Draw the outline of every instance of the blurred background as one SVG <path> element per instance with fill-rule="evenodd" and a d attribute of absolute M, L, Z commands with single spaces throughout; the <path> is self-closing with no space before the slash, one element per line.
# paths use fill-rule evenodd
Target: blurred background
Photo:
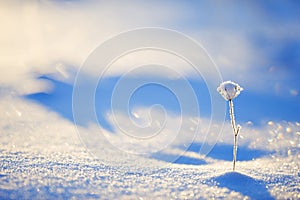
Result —
<path fill-rule="evenodd" d="M 38 103 L 72 121 L 72 93 L 73 85 L 77 71 L 93 50 L 106 40 L 122 32 L 143 27 L 159 27 L 178 31 L 192 38 L 204 47 L 217 66 L 224 80 L 231 80 L 240 84 L 245 89 L 236 101 L 236 112 L 238 121 L 257 125 L 270 121 L 300 121 L 300 80 L 300 5 L 298 1 L 214 1 L 127 1 L 34 0 L 30 1 L 0 1 L 0 67 L 1 73 L 0 88 Z M 148 106 L 158 103 L 164 105 L 165 109 L 178 113 L 177 101 L 163 88 L 154 86 L 147 88 L 134 96 L 133 106 Z M 113 89 L 117 81 L 127 68 L 119 64 L 110 74 L 106 75 L 99 90 L 103 98 L 99 107 L 100 125 L 109 130 L 113 131 L 113 126 L 109 123 L 105 114 L 110 108 L 110 102 Z M 209 94 L 203 80 L 186 75 L 202 104 L 199 106 L 203 116 L 210 117 L 210 107 Z M 181 66 L 182 74 L 186 68 Z M 179 87 L 181 82 L 175 82 Z"/>

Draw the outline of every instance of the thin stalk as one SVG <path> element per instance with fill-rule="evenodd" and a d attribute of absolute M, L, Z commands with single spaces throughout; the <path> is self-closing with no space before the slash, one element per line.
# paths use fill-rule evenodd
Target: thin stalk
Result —
<path fill-rule="evenodd" d="M 235 171 L 236 156 L 237 154 L 237 136 L 235 133 L 234 138 L 234 142 L 233 157 L 234 157 L 233 160 L 233 171 Z"/>
<path fill-rule="evenodd" d="M 234 139 L 233 156 L 233 172 L 235 169 L 236 158 L 237 152 L 237 136 L 239 132 L 239 127 L 236 127 L 235 123 L 234 114 L 233 105 L 233 101 L 231 99 L 229 100 L 230 112 L 231 124 L 233 129 L 234 135 Z"/>

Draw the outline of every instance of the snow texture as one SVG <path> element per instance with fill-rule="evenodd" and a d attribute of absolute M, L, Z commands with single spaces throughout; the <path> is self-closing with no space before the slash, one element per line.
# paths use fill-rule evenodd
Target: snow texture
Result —
<path fill-rule="evenodd" d="M 222 83 L 221 83 L 217 90 L 223 97 L 226 101 L 232 100 L 238 96 L 243 89 L 238 84 L 231 81 L 226 81 Z"/>
<path fill-rule="evenodd" d="M 201 137 L 196 138 L 194 142 L 186 148 L 184 143 L 173 145 L 167 153 L 148 156 L 128 154 L 117 151 L 108 151 L 108 141 L 98 142 L 98 148 L 103 149 L 102 154 L 95 158 L 82 145 L 77 135 L 73 124 L 53 112 L 27 100 L 10 94 L 2 95 L 0 102 L 1 115 L 0 126 L 1 137 L 0 146 L 0 199 L 7 199 L 249 199 L 299 199 L 300 174 L 299 170 L 300 122 L 269 122 L 261 127 L 253 127 L 250 123 L 244 125 L 243 133 L 239 137 L 238 159 L 236 172 L 232 172 L 232 138 L 231 127 L 226 123 L 223 131 L 212 151 L 205 156 L 198 153 L 205 140 Z M 212 130 L 209 138 L 204 143 L 210 143 L 212 138 L 217 138 L 216 133 Z M 173 160 L 173 155 L 179 155 L 178 160 Z M 221 123 L 214 123 L 213 127 L 221 126 Z M 93 129 L 82 128 L 86 133 Z M 109 158 L 115 158 L 113 163 Z"/>

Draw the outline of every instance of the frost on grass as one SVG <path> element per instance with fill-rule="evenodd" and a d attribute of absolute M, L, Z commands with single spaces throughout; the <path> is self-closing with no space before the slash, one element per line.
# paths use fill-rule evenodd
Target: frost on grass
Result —
<path fill-rule="evenodd" d="M 232 100 L 238 96 L 243 89 L 243 88 L 238 85 L 238 84 L 231 81 L 226 81 L 222 83 L 221 83 L 217 90 L 223 97 L 226 101 Z"/>
<path fill-rule="evenodd" d="M 222 83 L 221 83 L 219 87 L 217 88 L 218 92 L 222 95 L 225 100 L 229 101 L 230 112 L 231 124 L 233 129 L 234 137 L 233 157 L 233 170 L 235 170 L 235 166 L 237 153 L 237 137 L 240 131 L 241 127 L 242 126 L 238 125 L 236 127 L 235 119 L 234 115 L 233 102 L 232 100 L 238 96 L 243 89 L 238 84 L 231 81 L 227 81 Z"/>

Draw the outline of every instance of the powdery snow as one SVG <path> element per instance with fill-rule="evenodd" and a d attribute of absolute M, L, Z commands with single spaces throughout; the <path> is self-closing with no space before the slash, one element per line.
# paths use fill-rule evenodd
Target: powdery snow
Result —
<path fill-rule="evenodd" d="M 98 143 L 103 153 L 96 158 L 89 154 L 80 141 L 73 124 L 54 113 L 38 105 L 10 94 L 1 96 L 0 103 L 0 131 L 1 135 L 0 148 L 0 199 L 142 199 L 210 199 L 214 198 L 229 199 L 289 199 L 300 199 L 299 191 L 300 179 L 299 169 L 300 123 L 296 122 L 269 122 L 261 127 L 244 124 L 239 140 L 238 158 L 236 172 L 232 172 L 232 133 L 230 125 L 226 123 L 223 130 L 224 134 L 219 137 L 218 142 L 209 154 L 205 156 L 198 153 L 203 141 L 203 137 L 197 137 L 192 145 L 182 149 L 178 142 L 167 150 L 164 154 L 146 155 L 134 155 L 111 149 L 105 141 Z M 210 143 L 214 142 L 213 138 L 217 136 L 213 129 L 222 124 L 214 123 L 210 136 L 205 142 Z M 83 131 L 89 132 L 94 129 L 81 127 Z M 178 160 L 173 159 L 172 155 L 178 155 Z"/>

